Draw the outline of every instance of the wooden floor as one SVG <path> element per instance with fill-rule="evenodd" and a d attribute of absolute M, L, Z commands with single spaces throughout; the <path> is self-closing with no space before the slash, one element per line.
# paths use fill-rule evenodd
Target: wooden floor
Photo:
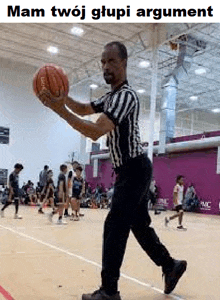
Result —
<path fill-rule="evenodd" d="M 36 207 L 27 207 L 21 206 L 19 211 L 23 217 L 22 221 L 13 219 L 14 207 L 10 207 L 5 210 L 5 218 L 0 219 L 0 299 L 31 300 L 80 300 L 82 293 L 90 292 L 99 287 L 100 281 L 101 255 L 103 224 L 108 210 L 98 210 L 84 209 L 85 216 L 78 222 L 68 220 L 68 225 L 56 225 L 56 217 L 53 224 L 49 223 L 46 215 L 38 215 Z M 177 219 L 170 222 L 168 229 L 164 225 L 164 217 L 173 214 L 170 210 L 155 216 L 151 211 L 152 224 L 161 240 L 166 245 L 172 256 L 178 259 L 186 259 L 188 263 L 188 269 L 171 295 L 167 296 L 163 294 L 164 284 L 162 280 L 161 268 L 157 267 L 142 250 L 131 233 L 130 235 L 122 269 L 122 273 L 119 285 L 122 300 L 146 300 L 150 299 L 159 300 L 169 299 L 220 300 L 220 216 L 210 216 L 188 213 L 184 214 L 184 225 L 189 229 L 183 233 L 176 229 Z M 46 212 L 50 211 L 49 207 Z"/>

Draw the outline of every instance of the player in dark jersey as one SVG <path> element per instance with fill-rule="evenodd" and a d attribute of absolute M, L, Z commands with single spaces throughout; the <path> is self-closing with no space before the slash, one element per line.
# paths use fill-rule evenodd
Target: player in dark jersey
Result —
<path fill-rule="evenodd" d="M 82 170 L 83 170 L 81 166 L 77 166 L 75 170 L 76 176 L 74 176 L 73 181 L 72 187 L 72 191 L 71 206 L 74 213 L 75 211 L 75 215 L 74 220 L 77 221 L 79 220 L 79 216 L 83 216 L 84 215 L 79 213 L 80 209 L 80 204 L 82 197 L 83 192 L 84 194 L 85 187 L 84 180 L 82 176 Z"/>
<path fill-rule="evenodd" d="M 46 184 L 43 189 L 42 192 L 43 197 L 43 201 L 38 211 L 38 213 L 43 214 L 43 207 L 48 203 L 50 203 L 51 206 L 54 211 L 54 182 L 52 178 L 53 176 L 53 171 L 51 170 L 50 169 L 47 173 L 47 180 Z"/>
<path fill-rule="evenodd" d="M 22 217 L 18 215 L 19 201 L 19 174 L 22 169 L 23 169 L 23 165 L 18 163 L 16 163 L 14 167 L 14 171 L 10 174 L 9 179 L 9 195 L 8 199 L 5 204 L 1 210 L 1 217 L 4 217 L 4 210 L 11 204 L 13 199 L 15 203 L 15 213 L 14 218 L 17 219 L 22 219 Z"/>
<path fill-rule="evenodd" d="M 59 215 L 59 217 L 57 223 L 60 224 L 68 224 L 62 219 L 63 215 L 63 212 L 65 204 L 67 197 L 67 189 L 66 178 L 65 176 L 67 172 L 67 166 L 64 164 L 63 163 L 60 167 L 60 173 L 58 177 L 57 189 L 58 195 L 58 204 L 57 202 L 58 207 L 50 214 L 49 215 L 49 220 L 52 222 L 53 215 L 58 213 Z"/>

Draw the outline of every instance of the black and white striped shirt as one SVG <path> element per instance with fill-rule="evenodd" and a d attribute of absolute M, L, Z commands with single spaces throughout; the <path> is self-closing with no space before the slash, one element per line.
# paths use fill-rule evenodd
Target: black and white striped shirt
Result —
<path fill-rule="evenodd" d="M 122 85 L 112 92 L 109 92 L 100 98 L 92 102 L 91 104 L 95 112 L 99 113 L 102 112 L 106 114 L 108 118 L 112 120 L 115 125 L 115 129 L 108 133 L 107 134 L 107 146 L 109 147 L 111 159 L 114 167 L 115 168 L 119 167 L 125 164 L 129 159 L 134 158 L 139 155 L 143 153 L 142 146 L 140 142 L 140 135 L 138 122 L 139 112 L 139 100 L 134 90 L 129 86 L 126 80 Z"/>

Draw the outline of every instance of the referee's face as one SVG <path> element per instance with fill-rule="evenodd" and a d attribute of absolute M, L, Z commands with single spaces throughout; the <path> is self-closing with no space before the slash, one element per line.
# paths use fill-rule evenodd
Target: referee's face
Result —
<path fill-rule="evenodd" d="M 103 51 L 101 61 L 102 65 L 103 75 L 105 80 L 107 84 L 111 84 L 112 87 L 117 87 L 117 85 L 121 84 L 126 78 L 126 60 L 121 58 L 119 55 L 119 51 L 116 45 L 112 45 L 114 46 L 109 46 L 105 48 L 104 53 Z"/>

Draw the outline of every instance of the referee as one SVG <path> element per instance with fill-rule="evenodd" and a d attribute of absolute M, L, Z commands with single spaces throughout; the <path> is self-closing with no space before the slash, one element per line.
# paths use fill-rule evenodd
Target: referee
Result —
<path fill-rule="evenodd" d="M 121 300 L 118 290 L 118 282 L 120 275 L 120 269 L 123 259 L 130 230 L 131 230 L 141 246 L 158 267 L 161 265 L 165 280 L 165 286 L 164 293 L 168 294 L 172 292 L 180 278 L 186 269 L 187 262 L 173 259 L 165 247 L 160 241 L 153 228 L 150 227 L 151 220 L 147 208 L 147 204 L 144 195 L 148 192 L 152 174 L 152 166 L 150 161 L 147 156 L 143 151 L 140 140 L 138 121 L 140 107 L 138 98 L 133 89 L 129 86 L 126 73 L 127 65 L 127 49 L 121 42 L 111 42 L 105 46 L 101 59 L 103 74 L 106 83 L 111 85 L 111 91 L 89 104 L 80 103 L 69 97 L 63 97 L 52 99 L 49 91 L 40 93 L 38 96 L 44 105 L 50 108 L 69 123 L 74 128 L 84 135 L 95 140 L 107 133 L 107 142 L 110 152 L 111 159 L 116 173 L 116 179 L 112 201 L 111 209 L 106 219 L 104 227 L 103 244 L 102 269 L 101 275 L 102 279 L 102 283 L 100 289 L 91 294 L 84 294 L 81 300 Z M 96 113 L 102 113 L 95 123 L 79 118 L 76 114 L 82 116 Z M 68 106 L 72 113 L 65 107 Z"/>

